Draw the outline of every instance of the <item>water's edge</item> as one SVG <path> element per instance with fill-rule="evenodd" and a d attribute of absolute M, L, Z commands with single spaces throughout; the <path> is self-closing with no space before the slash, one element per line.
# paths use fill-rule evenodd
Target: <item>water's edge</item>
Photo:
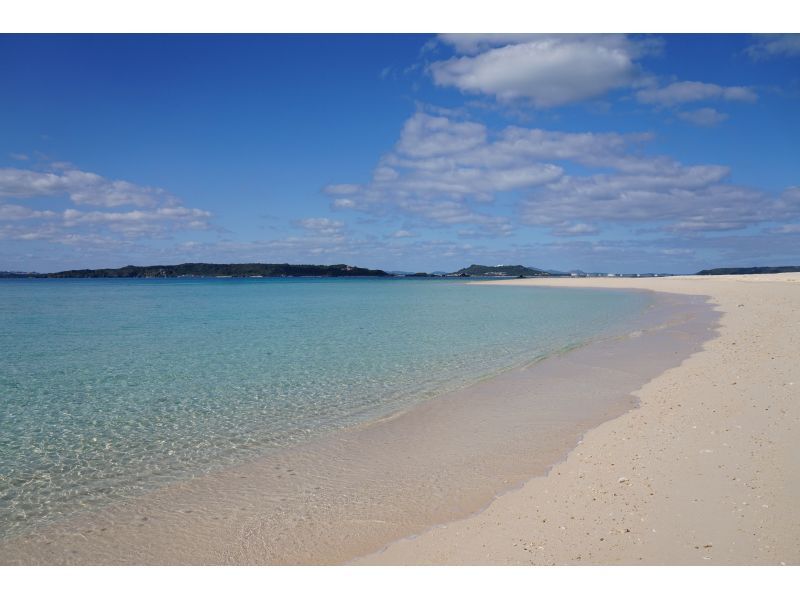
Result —
<path fill-rule="evenodd" d="M 502 488 L 492 496 L 490 500 L 476 510 L 460 518 L 437 522 L 422 531 L 394 539 L 377 550 L 360 554 L 339 564 L 346 565 L 360 565 L 362 560 L 371 556 L 381 554 L 388 550 L 391 546 L 406 541 L 412 540 L 434 529 L 446 527 L 456 521 L 470 520 L 477 517 L 487 510 L 498 499 L 506 495 L 520 490 L 535 479 L 548 476 L 555 467 L 566 461 L 569 457 L 580 445 L 587 434 L 601 425 L 619 418 L 641 406 L 640 400 L 635 395 L 629 408 L 606 419 L 598 422 L 583 431 L 576 440 L 559 458 L 548 465 L 541 471 L 535 473 L 511 486 Z M 704 344 L 718 336 L 719 321 L 722 313 L 716 310 L 711 297 L 704 295 L 687 295 L 658 291 L 650 291 L 634 288 L 625 290 L 629 292 L 649 293 L 657 296 L 672 296 L 677 298 L 698 301 L 705 303 L 701 308 L 707 311 L 700 316 L 706 320 L 708 334 L 703 339 L 695 349 L 683 355 L 679 362 L 684 361 L 694 354 L 703 350 Z M 664 368 L 646 380 L 635 390 L 630 392 L 635 393 L 655 378 L 672 368 L 681 365 L 679 363 L 672 366 Z M 573 348 L 568 351 L 576 351 L 589 345 L 592 341 Z M 616 341 L 625 341 L 624 337 L 616 337 Z"/>

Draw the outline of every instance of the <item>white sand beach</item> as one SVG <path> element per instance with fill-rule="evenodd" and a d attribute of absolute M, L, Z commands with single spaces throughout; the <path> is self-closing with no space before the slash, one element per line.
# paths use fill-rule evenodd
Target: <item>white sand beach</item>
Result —
<path fill-rule="evenodd" d="M 354 561 L 361 564 L 726 564 L 800 565 L 800 353 L 800 274 L 630 279 L 606 278 L 506 280 L 486 284 L 629 288 L 709 296 L 722 313 L 720 334 L 679 366 L 662 373 L 635 393 L 641 406 L 588 432 L 579 446 L 545 476 L 532 479 L 521 488 L 502 495 L 481 513 L 394 543 L 379 552 Z"/>

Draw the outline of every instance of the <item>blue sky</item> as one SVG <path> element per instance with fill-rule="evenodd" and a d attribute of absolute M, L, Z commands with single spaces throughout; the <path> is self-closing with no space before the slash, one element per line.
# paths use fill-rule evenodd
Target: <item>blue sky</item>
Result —
<path fill-rule="evenodd" d="M 452 270 L 471 263 L 515 263 L 561 269 L 688 272 L 713 266 L 800 264 L 800 37 L 731 35 L 479 35 L 81 36 L 0 35 L 0 270 L 53 270 L 191 261 L 333 263 L 406 270 Z"/>

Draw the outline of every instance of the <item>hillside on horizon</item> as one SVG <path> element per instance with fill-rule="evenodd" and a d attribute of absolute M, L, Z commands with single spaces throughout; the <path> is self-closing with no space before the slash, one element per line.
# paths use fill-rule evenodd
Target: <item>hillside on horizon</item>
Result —
<path fill-rule="evenodd" d="M 304 276 L 317 277 L 357 277 L 366 276 L 385 277 L 391 275 L 384 271 L 350 266 L 345 264 L 325 265 L 301 265 L 262 263 L 222 264 L 205 263 L 185 263 L 177 265 L 127 266 L 119 268 L 81 269 L 42 274 L 36 273 L 9 273 L 9 277 L 66 278 L 165 278 L 188 277 L 300 277 Z"/>
<path fill-rule="evenodd" d="M 520 265 L 508 265 L 488 266 L 473 264 L 468 267 L 461 269 L 451 274 L 458 276 L 529 276 L 533 277 L 538 276 L 551 276 L 552 274 L 541 269 L 528 267 Z"/>

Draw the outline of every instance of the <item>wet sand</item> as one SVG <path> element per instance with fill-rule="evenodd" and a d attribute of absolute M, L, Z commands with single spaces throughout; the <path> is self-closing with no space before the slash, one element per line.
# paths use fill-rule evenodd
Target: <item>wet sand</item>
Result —
<path fill-rule="evenodd" d="M 444 523 L 463 519 L 482 510 L 495 498 L 546 472 L 573 449 L 587 431 L 636 407 L 637 399 L 631 394 L 652 378 L 677 365 L 715 334 L 716 313 L 703 297 L 657 293 L 652 309 L 630 323 L 633 333 L 606 339 L 499 375 L 429 401 L 382 420 L 332 434 L 311 443 L 237 467 L 174 484 L 114 506 L 81 515 L 0 544 L 0 564 L 308 564 L 341 563 L 378 550 L 397 539 L 423 533 Z M 492 502 L 492 508 L 515 491 Z M 391 559 L 392 548 L 381 555 Z"/>
<path fill-rule="evenodd" d="M 478 515 L 435 528 L 419 536 L 390 544 L 386 549 L 354 562 L 368 564 L 800 564 L 800 279 L 800 274 L 662 278 L 658 279 L 576 279 L 506 281 L 489 284 L 560 285 L 582 288 L 631 288 L 708 295 L 722 313 L 718 337 L 706 341 L 703 350 L 651 380 L 634 393 L 641 406 L 588 432 L 579 446 L 549 472 L 500 497 Z"/>

